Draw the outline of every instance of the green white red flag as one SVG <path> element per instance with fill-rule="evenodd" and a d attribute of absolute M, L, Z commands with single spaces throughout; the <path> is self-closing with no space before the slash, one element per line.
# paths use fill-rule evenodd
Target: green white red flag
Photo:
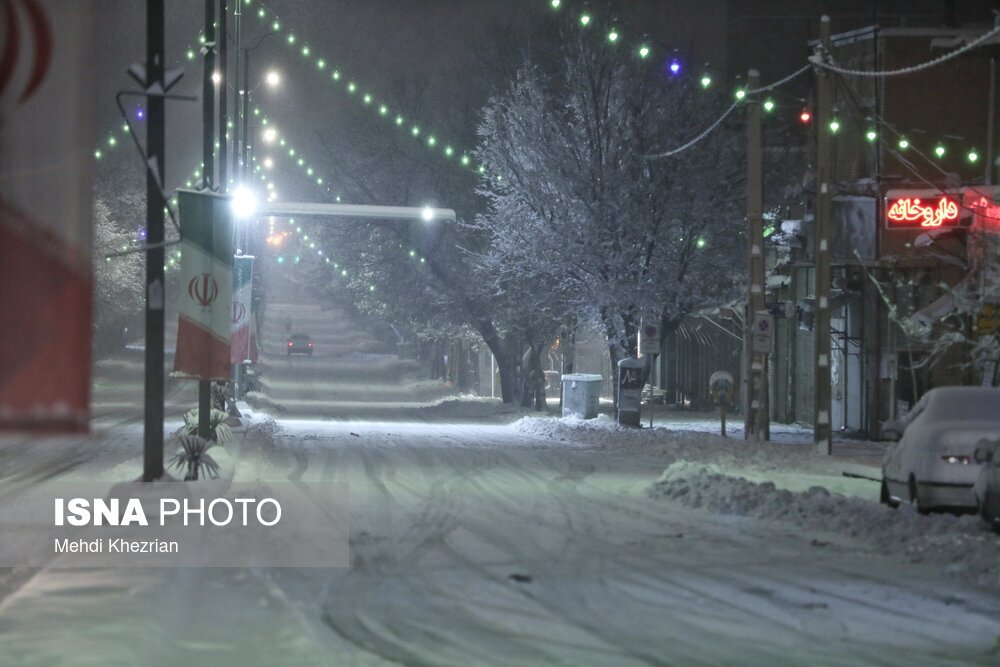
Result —
<path fill-rule="evenodd" d="M 230 376 L 230 307 L 232 290 L 233 224 L 229 198 L 215 193 L 180 190 L 178 196 L 182 245 L 178 334 L 174 366 L 174 376 L 205 380 L 228 380 Z"/>
<path fill-rule="evenodd" d="M 0 430 L 86 431 L 89 424 L 92 289 L 91 250 L 92 213 L 91 184 L 94 145 L 94 54 L 98 52 L 95 28 L 99 13 L 94 0 L 0 0 L 0 324 Z"/>
<path fill-rule="evenodd" d="M 232 283 L 233 284 L 231 318 L 231 363 L 238 364 L 248 359 L 252 360 L 251 337 L 252 282 L 254 257 L 246 255 L 239 255 L 233 258 Z"/>

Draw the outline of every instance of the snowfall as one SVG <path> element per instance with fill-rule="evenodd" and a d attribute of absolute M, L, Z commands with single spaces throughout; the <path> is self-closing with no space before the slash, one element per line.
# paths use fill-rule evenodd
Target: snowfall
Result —
<path fill-rule="evenodd" d="M 247 401 L 233 441 L 214 450 L 226 482 L 331 481 L 349 484 L 350 566 L 345 568 L 164 568 L 76 569 L 57 566 L 0 568 L 0 665 L 779 665 L 1000 665 L 1000 538 L 975 516 L 919 515 L 906 505 L 894 511 L 878 503 L 878 477 L 884 444 L 839 441 L 833 456 L 818 456 L 809 443 L 811 433 L 795 426 L 775 428 L 773 443 L 751 444 L 737 430 L 722 438 L 711 415 L 660 413 L 653 428 L 620 428 L 607 414 L 587 421 L 515 410 L 494 399 L 450 395 L 440 384 L 419 381 L 396 360 L 359 351 L 310 360 L 273 357 L 265 361 L 265 386 Z M 31 488 L 83 480 L 112 484 L 136 478 L 141 470 L 141 423 L 99 404 L 119 400 L 111 389 L 95 392 L 95 432 L 87 438 L 0 439 L 0 507 Z M 321 404 L 332 395 L 345 399 L 330 411 Z M 336 384 L 325 371 L 341 370 Z M 178 406 L 189 397 L 171 394 Z M 167 433 L 181 426 L 174 416 Z"/>

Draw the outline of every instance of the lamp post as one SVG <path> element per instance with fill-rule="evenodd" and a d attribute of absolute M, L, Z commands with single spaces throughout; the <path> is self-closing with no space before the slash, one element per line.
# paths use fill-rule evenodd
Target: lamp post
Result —
<path fill-rule="evenodd" d="M 249 148 L 248 141 L 250 117 L 250 98 L 251 94 L 265 84 L 273 87 L 279 84 L 280 78 L 276 72 L 270 70 L 261 81 L 251 89 L 249 80 L 250 64 L 250 52 L 258 48 L 267 37 L 278 34 L 272 31 L 261 36 L 253 46 L 241 48 L 243 52 L 242 67 L 242 79 L 241 88 L 238 92 L 239 104 L 237 137 L 240 147 L 237 159 L 238 166 L 236 177 L 237 183 L 242 183 L 247 176 L 249 164 Z"/>

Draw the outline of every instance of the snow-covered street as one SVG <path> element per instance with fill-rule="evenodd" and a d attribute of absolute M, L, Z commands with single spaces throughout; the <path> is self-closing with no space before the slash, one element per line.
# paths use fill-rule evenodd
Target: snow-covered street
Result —
<path fill-rule="evenodd" d="M 314 358 L 288 358 L 280 352 L 286 332 L 266 327 L 264 386 L 229 452 L 236 461 L 234 481 L 335 481 L 349 484 L 351 567 L 325 569 L 149 569 L 8 571 L 0 605 L 0 663 L 5 665 L 184 664 L 243 665 L 721 665 L 945 665 L 996 664 L 1000 657 L 1000 580 L 996 558 L 1000 542 L 976 517 L 918 516 L 907 507 L 895 512 L 877 504 L 877 483 L 841 474 L 877 474 L 878 448 L 853 447 L 849 456 L 822 458 L 790 443 L 751 447 L 742 440 L 683 430 L 666 423 L 654 430 L 624 431 L 605 418 L 587 422 L 511 413 L 494 400 L 447 398 L 447 387 L 414 380 L 411 365 L 369 352 L 364 337 L 350 338 L 343 316 L 313 308 L 293 326 L 309 330 L 317 347 Z M 35 459 L 32 480 L 52 484 L 64 479 L 119 481 L 137 475 L 141 436 L 137 424 L 110 425 L 87 443 L 37 442 L 32 450 L 3 445 L 18 460 Z M 47 452 L 59 445 L 91 453 L 65 469 Z"/>

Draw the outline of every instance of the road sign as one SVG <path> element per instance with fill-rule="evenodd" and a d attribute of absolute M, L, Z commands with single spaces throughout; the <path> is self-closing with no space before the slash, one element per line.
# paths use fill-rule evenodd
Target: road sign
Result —
<path fill-rule="evenodd" d="M 982 307 L 976 319 L 976 327 L 978 335 L 992 335 L 1000 330 L 1000 305 L 985 303 Z"/>
<path fill-rule="evenodd" d="M 658 355 L 660 351 L 660 338 L 659 325 L 652 323 L 643 323 L 640 325 L 639 340 L 639 355 Z"/>
<path fill-rule="evenodd" d="M 774 317 L 766 311 L 757 311 L 754 315 L 753 322 L 751 350 L 755 353 L 762 353 L 767 354 L 771 352 L 773 346 L 774 332 Z"/>

